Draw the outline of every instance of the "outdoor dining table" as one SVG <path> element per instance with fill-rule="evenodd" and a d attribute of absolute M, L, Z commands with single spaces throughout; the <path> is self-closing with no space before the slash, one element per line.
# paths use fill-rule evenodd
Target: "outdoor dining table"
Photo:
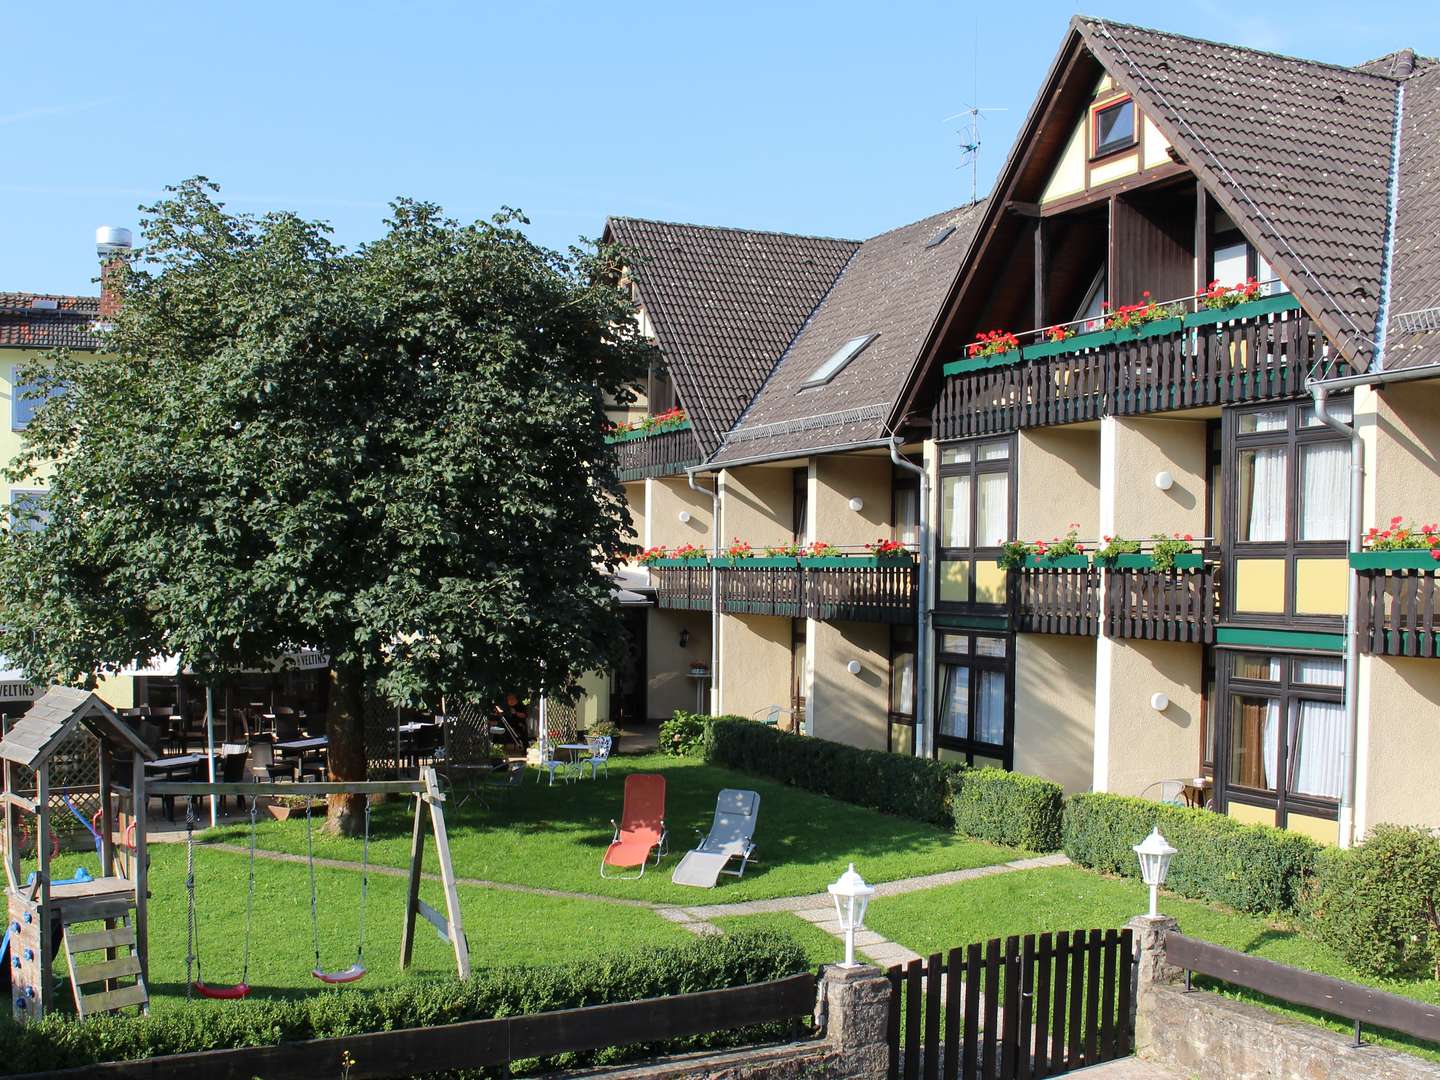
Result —
<path fill-rule="evenodd" d="M 145 763 L 146 772 L 156 774 L 161 778 L 174 779 L 178 775 L 190 778 L 199 778 L 199 768 L 208 760 L 201 754 L 183 754 L 151 760 Z M 167 819 L 171 821 L 175 821 L 175 805 L 173 796 L 162 796 L 162 806 Z"/>
<path fill-rule="evenodd" d="M 328 736 L 318 736 L 278 742 L 274 744 L 276 750 L 303 754 L 307 752 L 328 748 Z"/>

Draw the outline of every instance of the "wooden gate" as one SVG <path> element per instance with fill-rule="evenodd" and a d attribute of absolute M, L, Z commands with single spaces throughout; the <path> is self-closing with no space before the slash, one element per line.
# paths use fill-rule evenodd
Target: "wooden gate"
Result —
<path fill-rule="evenodd" d="M 1093 930 L 992 939 L 888 969 L 891 989 L 889 1020 L 890 1076 L 893 1080 L 1021 1080 L 1062 1075 L 1078 1068 L 1129 1055 L 1133 1048 L 1133 960 L 1132 930 Z"/>

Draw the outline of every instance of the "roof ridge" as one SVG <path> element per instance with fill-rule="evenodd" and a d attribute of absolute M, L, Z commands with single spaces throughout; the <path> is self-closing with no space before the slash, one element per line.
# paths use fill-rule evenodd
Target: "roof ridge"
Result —
<path fill-rule="evenodd" d="M 679 228 L 780 237 L 858 245 L 864 242 L 864 240 L 798 232 L 720 225 L 712 225 L 620 215 L 610 215 L 606 222 L 634 222 L 643 224 L 669 226 Z"/>
<path fill-rule="evenodd" d="M 1364 71 L 1358 67 L 1273 51 L 1175 32 L 1081 13 L 1074 16 L 1075 20 L 1155 34 L 1178 40 L 1240 51 L 1259 56 L 1263 56 L 1321 67 L 1362 77 L 1378 79 L 1391 84 L 1402 80 L 1395 77 Z"/>
<path fill-rule="evenodd" d="M 970 212 L 982 207 L 991 197 L 988 192 L 985 196 L 978 197 L 975 202 L 963 204 L 926 215 L 907 223 L 901 224 L 866 238 L 861 244 L 868 244 L 904 230 L 912 228 L 930 219 L 945 217 Z"/>

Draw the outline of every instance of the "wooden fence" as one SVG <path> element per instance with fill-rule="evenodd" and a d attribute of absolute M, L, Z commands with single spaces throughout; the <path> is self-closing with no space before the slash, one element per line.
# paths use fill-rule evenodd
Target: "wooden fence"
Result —
<path fill-rule="evenodd" d="M 888 970 L 891 986 L 889 1032 L 891 1080 L 1018 1080 L 1062 1075 L 1078 1068 L 1130 1055 L 1133 1043 L 1132 1002 L 1134 964 L 1132 930 L 1094 930 L 1014 937 L 955 949 Z"/>
<path fill-rule="evenodd" d="M 1106 633 L 1112 637 L 1212 644 L 1218 617 L 1217 573 L 1215 564 L 1209 563 L 1193 570 L 1113 569 L 1107 571 L 1104 593 Z"/>
<path fill-rule="evenodd" d="M 519 1060 L 604 1048 L 656 1043 L 675 1037 L 708 1034 L 809 1015 L 816 1002 L 816 977 L 802 974 L 761 984 L 576 1009 L 238 1049 L 217 1050 L 87 1066 L 25 1076 L 21 1080 L 72 1078 L 79 1080 L 162 1080 L 182 1076 L 203 1076 L 208 1080 L 250 1080 L 254 1078 L 345 1076 L 350 1080 L 437 1073 L 446 1070 L 508 1065 Z M 347 1070 L 340 1065 L 346 1054 L 355 1063 Z"/>
<path fill-rule="evenodd" d="M 1358 627 L 1361 648 L 1372 654 L 1419 657 L 1440 657 L 1440 574 L 1431 571 L 1408 569 L 1363 570 L 1358 571 L 1360 595 Z"/>
<path fill-rule="evenodd" d="M 623 482 L 682 473 L 686 468 L 700 464 L 702 455 L 692 427 L 688 425 L 682 428 L 624 440 L 616 444 L 618 478 Z"/>
<path fill-rule="evenodd" d="M 1364 1024 L 1440 1044 L 1440 1005 L 1424 1002 L 1270 961 L 1170 932 L 1165 935 L 1164 950 L 1168 963 L 1185 970 L 1187 991 L 1193 974 L 1207 976 L 1284 1001 L 1350 1020 L 1354 1024 L 1355 1044 L 1359 1045 Z"/>
<path fill-rule="evenodd" d="M 1016 627 L 1020 632 L 1033 633 L 1095 635 L 1100 626 L 1099 571 L 1090 567 L 1066 568 L 1027 568 L 1010 571 L 1012 602 Z"/>
<path fill-rule="evenodd" d="M 916 608 L 916 571 L 914 563 L 841 566 L 750 566 L 738 559 L 736 564 L 711 567 L 705 564 L 656 566 L 649 568 L 659 607 L 686 610 L 708 610 L 711 605 L 711 573 L 719 575 L 720 610 L 733 614 L 759 614 L 795 618 L 900 623 L 914 620 Z"/>

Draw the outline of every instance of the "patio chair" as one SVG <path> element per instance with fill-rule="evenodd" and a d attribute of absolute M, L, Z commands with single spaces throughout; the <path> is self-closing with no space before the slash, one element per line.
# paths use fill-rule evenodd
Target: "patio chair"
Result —
<path fill-rule="evenodd" d="M 758 793 L 749 790 L 725 789 L 718 794 L 714 818 L 708 834 L 703 834 L 697 847 L 685 855 L 672 876 L 672 883 L 707 888 L 715 887 L 722 872 L 741 877 L 756 848 L 752 838 L 756 825 L 760 800 Z M 726 869 L 727 864 L 734 858 L 740 859 L 738 869 Z"/>
<path fill-rule="evenodd" d="M 539 770 L 548 774 L 550 787 L 554 785 L 557 773 L 562 780 L 578 778 L 579 770 L 574 762 L 556 756 L 554 744 L 550 740 L 541 744 L 538 765 Z M 537 784 L 540 778 L 537 774 Z"/>
<path fill-rule="evenodd" d="M 664 819 L 665 795 L 665 778 L 657 774 L 630 774 L 625 780 L 622 816 L 619 825 L 612 818 L 613 838 L 602 859 L 600 874 L 602 878 L 637 879 L 642 877 L 647 864 L 652 857 L 656 865 L 667 852 L 667 831 Z M 637 874 L 607 873 L 607 867 L 616 870 L 640 868 Z"/>
<path fill-rule="evenodd" d="M 293 780 L 296 772 L 294 764 L 276 761 L 273 743 L 266 737 L 256 739 L 252 742 L 248 763 L 248 771 L 252 780 L 272 782 L 279 776 L 285 776 Z"/>
<path fill-rule="evenodd" d="M 577 763 L 577 774 L 582 777 L 587 767 L 590 769 L 591 779 L 597 779 L 597 770 L 604 770 L 608 779 L 608 758 L 610 754 L 613 741 L 612 736 L 595 736 L 587 739 L 590 749 Z"/>
<path fill-rule="evenodd" d="M 1185 780 L 1167 779 L 1153 782 L 1141 791 L 1140 797 L 1165 804 L 1179 806 L 1189 805 L 1184 797 Z"/>

